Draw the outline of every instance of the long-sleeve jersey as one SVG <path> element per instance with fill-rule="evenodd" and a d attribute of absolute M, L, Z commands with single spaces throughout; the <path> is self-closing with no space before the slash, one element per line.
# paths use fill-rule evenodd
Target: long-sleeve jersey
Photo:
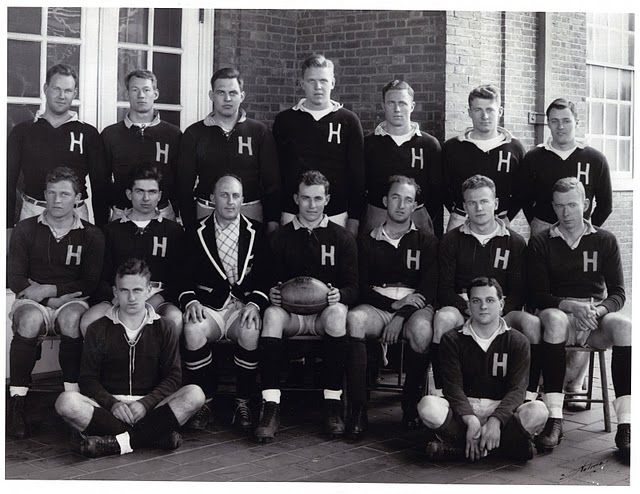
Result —
<path fill-rule="evenodd" d="M 11 238 L 7 268 L 8 272 L 8 284 L 13 292 L 18 293 L 30 285 L 29 279 L 41 284 L 55 285 L 57 289 L 57 297 L 78 291 L 84 296 L 90 296 L 97 288 L 101 273 L 104 253 L 104 238 L 102 232 L 93 225 L 77 218 L 75 226 L 60 240 L 56 240 L 47 224 L 42 222 L 43 215 L 29 218 L 18 223 L 13 232 Z"/>
<path fill-rule="evenodd" d="M 424 204 L 432 219 L 442 212 L 443 199 L 442 194 L 443 182 L 442 173 L 441 146 L 437 139 L 429 134 L 419 130 L 418 124 L 414 124 L 413 137 L 399 146 L 386 131 L 385 121 L 375 128 L 374 133 L 367 135 L 364 140 L 364 152 L 367 195 L 367 202 L 379 208 L 385 208 L 382 199 L 386 194 L 388 187 L 387 181 L 390 176 L 398 174 L 414 178 L 421 188 L 421 192 L 416 198 L 417 204 Z"/>
<path fill-rule="evenodd" d="M 440 345 L 440 360 L 442 368 L 443 394 L 449 402 L 454 413 L 458 416 L 475 414 L 467 398 L 482 398 L 500 400 L 500 403 L 491 415 L 505 425 L 519 406 L 524 402 L 530 364 L 530 356 L 529 343 L 526 337 L 517 331 L 508 328 L 502 319 L 500 332 L 491 343 L 486 353 L 470 335 L 469 321 L 457 330 L 450 331 L 443 336 Z"/>
<path fill-rule="evenodd" d="M 626 299 L 622 266 L 619 246 L 614 235 L 606 230 L 592 227 L 583 236 L 575 249 L 571 249 L 563 238 L 557 234 L 555 226 L 531 237 L 528 248 L 531 299 L 537 309 L 556 308 L 565 297 L 604 300 L 601 304 L 611 312 L 619 311 L 624 305 Z"/>
<path fill-rule="evenodd" d="M 298 222 L 297 218 L 275 231 L 270 238 L 271 254 L 273 262 L 273 287 L 278 282 L 283 282 L 299 276 L 311 276 L 340 290 L 340 302 L 346 305 L 354 304 L 358 296 L 358 257 L 356 240 L 346 229 L 332 222 L 325 216 L 323 222 L 313 230 L 309 230 Z"/>
<path fill-rule="evenodd" d="M 99 133 L 93 126 L 82 122 L 75 115 L 56 129 L 44 118 L 37 116 L 35 120 L 21 123 L 15 126 L 9 135 L 7 147 L 7 227 L 13 227 L 15 223 L 14 213 L 16 202 L 16 188 L 21 171 L 24 178 L 23 193 L 37 200 L 44 201 L 45 180 L 48 173 L 59 166 L 67 166 L 74 170 L 80 179 L 82 199 L 88 198 L 85 180 L 87 173 L 91 182 L 92 202 L 96 225 L 101 226 L 107 223 L 109 212 L 106 199 L 110 178 L 105 162 L 104 149 Z"/>
<path fill-rule="evenodd" d="M 316 170 L 324 174 L 330 183 L 331 200 L 324 212 L 330 216 L 347 212 L 350 218 L 360 219 L 364 206 L 364 191 L 365 185 L 363 132 L 358 116 L 333 101 L 333 110 L 316 122 L 311 114 L 301 109 L 301 101 L 293 108 L 283 111 L 276 116 L 273 127 L 273 133 L 277 147 L 283 183 L 282 194 L 282 203 L 283 211 L 294 214 L 298 211 L 292 195 L 297 192 L 299 178 L 303 171 Z"/>
<path fill-rule="evenodd" d="M 215 121 L 211 114 L 202 121 L 196 122 L 187 128 L 182 138 L 179 161 L 178 192 L 184 228 L 194 227 L 196 223 L 196 209 L 193 196 L 209 200 L 212 193 L 214 184 L 221 175 L 230 173 L 240 177 L 243 184 L 244 203 L 262 200 L 265 222 L 272 221 L 280 222 L 280 172 L 275 143 L 269 129 L 262 123 L 247 117 L 242 110 L 239 120 L 230 132 L 225 132 Z M 194 192 L 196 177 L 199 182 Z"/>
<path fill-rule="evenodd" d="M 558 220 L 552 205 L 552 188 L 559 179 L 567 177 L 576 177 L 583 183 L 587 197 L 590 201 L 589 206 L 584 215 L 585 219 L 590 219 L 595 226 L 601 226 L 612 212 L 612 188 L 608 163 L 605 156 L 594 148 L 579 145 L 568 158 L 563 159 L 556 153 L 549 149 L 549 143 L 539 145 L 526 154 L 523 163 L 521 180 L 527 185 L 522 189 L 525 193 L 525 213 L 530 221 L 534 217 L 551 224 Z M 594 197 L 596 201 L 595 210 L 593 206 Z"/>
<path fill-rule="evenodd" d="M 467 309 L 467 303 L 459 294 L 464 293 L 473 279 L 480 276 L 493 277 L 500 283 L 506 297 L 504 310 L 505 314 L 513 310 L 520 310 L 525 302 L 526 294 L 525 279 L 526 257 L 526 243 L 522 236 L 505 226 L 501 221 L 497 220 L 500 228 L 498 234 L 489 240 L 484 246 L 471 234 L 468 223 L 446 233 L 441 240 L 439 251 L 439 277 L 438 298 L 441 306 L 454 306 L 463 314 Z"/>
<path fill-rule="evenodd" d="M 177 334 L 171 322 L 157 315 L 149 305 L 145 323 L 133 345 L 129 343 L 124 328 L 116 316 L 118 306 L 114 306 L 107 314 L 90 325 L 85 336 L 78 382 L 81 392 L 109 411 L 118 400 L 112 395 L 125 395 L 144 396 L 139 401 L 147 411 L 152 410 L 156 405 L 179 389 L 182 377 Z"/>
<path fill-rule="evenodd" d="M 141 228 L 125 216 L 121 219 L 107 224 L 103 230 L 105 238 L 105 251 L 101 285 L 97 298 L 101 300 L 109 300 L 113 298 L 112 288 L 116 271 L 119 265 L 129 258 L 137 258 L 146 260 L 151 272 L 151 280 L 155 282 L 162 282 L 164 286 L 162 294 L 165 300 L 175 302 L 177 298 L 179 271 L 179 265 L 185 253 L 183 241 L 183 231 L 181 226 L 177 223 L 161 217 L 151 220 L 146 227 Z"/>
<path fill-rule="evenodd" d="M 375 291 L 372 287 L 384 287 L 389 284 L 396 286 L 400 285 L 414 290 L 425 297 L 426 304 L 434 306 L 438 279 L 438 260 L 437 256 L 438 240 L 432 233 L 418 231 L 412 223 L 412 229 L 401 238 L 397 248 L 385 239 L 382 225 L 377 227 L 369 234 L 358 237 L 359 276 L 360 288 L 360 301 L 388 312 L 396 312 L 391 306 L 395 300 Z M 405 306 L 398 312 L 402 311 L 401 316 L 410 315 L 412 311 L 410 306 Z"/>
<path fill-rule="evenodd" d="M 102 137 L 104 144 L 109 175 L 113 174 L 113 182 L 108 199 L 108 203 L 121 209 L 130 208 L 132 204 L 124 192 L 129 188 L 130 174 L 134 168 L 143 165 L 156 165 L 162 174 L 162 180 L 160 185 L 162 192 L 161 204 L 165 204 L 169 200 L 175 203 L 176 197 L 175 186 L 179 148 L 182 134 L 179 128 L 169 123 L 160 120 L 158 113 L 152 122 L 144 126 L 137 125 L 130 121 L 127 117 L 122 121 L 107 127 L 102 131 Z"/>
<path fill-rule="evenodd" d="M 450 211 L 457 210 L 463 214 L 464 199 L 462 195 L 462 183 L 468 178 L 476 174 L 480 174 L 489 177 L 496 183 L 496 195 L 499 200 L 499 214 L 506 213 L 509 219 L 514 219 L 521 207 L 520 198 L 521 192 L 518 188 L 519 183 L 516 179 L 525 153 L 522 144 L 507 131 L 499 126 L 498 130 L 504 137 L 503 142 L 490 150 L 485 152 L 468 138 L 472 128 L 467 129 L 460 135 L 446 141 L 443 146 L 443 171 L 444 179 L 449 195 L 449 199 L 445 204 Z"/>

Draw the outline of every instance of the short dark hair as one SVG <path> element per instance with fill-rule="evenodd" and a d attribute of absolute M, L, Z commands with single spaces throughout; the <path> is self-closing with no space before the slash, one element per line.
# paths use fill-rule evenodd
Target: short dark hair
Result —
<path fill-rule="evenodd" d="M 71 65 L 61 63 L 53 66 L 48 69 L 46 73 L 45 79 L 45 83 L 48 85 L 55 74 L 56 75 L 70 76 L 74 79 L 75 85 L 75 89 L 78 89 L 79 80 L 78 75 L 75 69 Z"/>
<path fill-rule="evenodd" d="M 137 69 L 130 72 L 126 75 L 124 80 L 125 86 L 128 91 L 129 85 L 131 79 L 135 77 L 148 80 L 151 80 L 154 89 L 157 89 L 157 78 L 154 73 L 148 70 L 141 69 Z"/>
<path fill-rule="evenodd" d="M 461 190 L 463 198 L 466 191 L 469 190 L 482 188 L 487 187 L 491 189 L 495 198 L 496 194 L 496 189 L 495 182 L 491 178 L 478 174 L 472 176 L 467 179 L 462 183 Z"/>
<path fill-rule="evenodd" d="M 82 184 L 76 172 L 72 168 L 65 166 L 59 166 L 52 170 L 47 173 L 45 180 L 45 186 L 51 183 L 57 183 L 63 181 L 69 181 L 72 185 L 73 190 L 77 194 L 82 192 Z"/>
<path fill-rule="evenodd" d="M 388 195 L 391 189 L 394 184 L 406 184 L 414 187 L 416 194 L 416 198 L 421 192 L 421 188 L 417 182 L 413 178 L 397 174 L 399 175 L 393 175 L 387 178 L 387 185 L 385 195 Z"/>
<path fill-rule="evenodd" d="M 212 192 L 215 192 L 217 185 L 222 179 L 230 177 L 238 181 L 243 189 L 243 187 L 244 187 L 242 179 L 238 176 L 234 174 L 230 173 L 225 173 L 216 178 L 215 183 L 214 181 Z"/>
<path fill-rule="evenodd" d="M 578 123 L 578 115 L 576 105 L 572 102 L 563 98 L 558 98 L 551 102 L 546 111 L 546 116 L 548 120 L 550 112 L 553 109 L 561 110 L 569 108 L 575 119 Z"/>
<path fill-rule="evenodd" d="M 565 177 L 557 181 L 552 188 L 552 197 L 555 192 L 564 193 L 569 192 L 575 189 L 579 192 L 583 201 L 586 199 L 586 192 L 583 184 L 578 178 L 574 177 Z"/>
<path fill-rule="evenodd" d="M 326 59 L 324 55 L 320 54 L 312 54 L 303 61 L 301 65 L 302 77 L 304 78 L 305 73 L 308 69 L 313 68 L 328 68 L 334 71 L 334 65 L 332 61 L 328 59 Z"/>
<path fill-rule="evenodd" d="M 496 101 L 500 106 L 501 102 L 501 97 L 500 90 L 496 86 L 489 84 L 481 85 L 476 87 L 469 93 L 468 100 L 469 107 L 471 107 L 472 101 L 475 99 L 484 99 Z"/>
<path fill-rule="evenodd" d="M 413 100 L 414 96 L 414 91 L 410 85 L 406 82 L 402 80 L 394 79 L 394 80 L 386 84 L 382 89 L 383 102 L 385 101 L 386 93 L 390 91 L 397 90 L 406 90 Z"/>
<path fill-rule="evenodd" d="M 129 179 L 128 189 L 132 190 L 137 180 L 155 180 L 158 184 L 159 187 L 161 187 L 161 182 L 163 177 L 162 173 L 159 168 L 154 165 L 148 164 L 144 164 L 136 167 L 132 170 L 130 174 Z"/>
<path fill-rule="evenodd" d="M 221 79 L 237 79 L 241 91 L 243 91 L 243 79 L 241 73 L 237 69 L 230 67 L 224 67 L 226 68 L 221 68 L 216 71 L 211 78 L 210 82 L 212 91 L 214 88 L 214 84 L 216 80 Z"/>
<path fill-rule="evenodd" d="M 320 172 L 316 170 L 307 170 L 302 173 L 298 182 L 298 191 L 300 186 L 300 185 L 311 186 L 316 185 L 320 185 L 324 186 L 326 196 L 329 195 L 330 184 L 327 178 Z"/>
<path fill-rule="evenodd" d="M 121 263 L 118 267 L 115 274 L 114 281 L 114 286 L 116 281 L 126 275 L 138 275 L 142 276 L 147 279 L 147 282 L 150 282 L 151 278 L 151 273 L 148 265 L 144 259 L 133 258 L 129 258 Z"/>
<path fill-rule="evenodd" d="M 503 290 L 501 286 L 495 278 L 491 278 L 482 276 L 484 277 L 477 277 L 472 280 L 468 286 L 467 290 L 467 294 L 468 298 L 471 298 L 471 292 L 472 288 L 479 287 L 495 287 L 499 299 L 503 299 Z"/>

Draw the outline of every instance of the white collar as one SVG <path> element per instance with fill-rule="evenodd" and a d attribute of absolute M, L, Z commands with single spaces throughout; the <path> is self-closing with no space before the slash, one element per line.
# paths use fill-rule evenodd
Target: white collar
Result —
<path fill-rule="evenodd" d="M 384 241 L 395 247 L 395 246 L 391 241 L 383 227 L 384 223 L 383 223 L 374 228 L 369 235 L 377 241 Z M 410 222 L 410 229 L 401 237 L 397 240 L 398 242 L 406 235 L 412 231 L 417 231 L 418 230 L 416 226 L 412 220 Z"/>
<path fill-rule="evenodd" d="M 302 228 L 305 229 L 309 230 L 309 228 L 301 223 L 297 215 L 295 215 L 292 222 L 294 230 L 298 230 Z M 328 226 L 329 220 L 328 216 L 324 213 L 323 218 L 319 224 L 314 228 L 316 229 L 321 228 L 325 228 Z"/>
<path fill-rule="evenodd" d="M 70 117 L 69 119 L 65 121 L 62 125 L 63 125 L 70 122 L 74 122 L 76 121 L 81 122 L 78 117 L 78 116 L 77 112 L 71 111 L 69 111 Z M 35 122 L 39 120 L 44 118 L 44 115 L 45 111 L 43 110 L 38 110 L 36 113 L 33 121 Z"/>
<path fill-rule="evenodd" d="M 387 135 L 391 136 L 387 130 L 387 126 L 388 122 L 384 121 L 377 126 L 374 131 L 374 135 L 378 135 L 383 136 Z M 410 122 L 410 126 L 411 128 L 409 134 L 420 136 L 422 135 L 417 122 Z"/>
<path fill-rule="evenodd" d="M 301 111 L 311 113 L 314 111 L 324 111 L 322 110 L 310 110 L 304 106 L 305 101 L 306 103 L 306 98 L 302 98 L 292 109 L 297 111 Z M 343 106 L 342 104 L 330 99 L 330 112 L 334 112 L 342 108 Z"/>
<path fill-rule="evenodd" d="M 130 119 L 128 111 L 125 116 L 124 123 L 127 128 L 131 128 L 132 126 L 139 127 L 152 127 L 157 125 L 161 123 L 159 111 L 154 110 L 154 117 L 152 121 L 147 123 L 140 123 L 134 122 Z"/>
<path fill-rule="evenodd" d="M 203 121 L 204 125 L 208 127 L 218 126 L 225 132 L 227 131 L 216 121 L 215 116 L 215 112 L 213 111 L 207 115 Z M 243 108 L 239 108 L 239 115 L 235 125 L 234 126 L 245 121 L 247 119 L 246 112 Z"/>
<path fill-rule="evenodd" d="M 591 234 L 596 233 L 595 228 L 589 220 L 583 219 L 585 228 L 583 232 L 577 239 L 573 245 L 570 244 L 559 228 L 559 222 L 557 222 L 551 226 L 549 233 L 550 238 L 562 238 L 573 251 L 579 244 L 583 236 Z"/>
<path fill-rule="evenodd" d="M 504 222 L 499 218 L 495 218 L 498 225 L 498 228 L 494 236 L 494 237 L 499 236 L 510 236 L 510 233 Z M 460 232 L 465 234 L 472 235 L 481 235 L 471 231 L 470 226 L 470 220 L 467 218 L 463 224 L 460 228 Z"/>
<path fill-rule="evenodd" d="M 85 229 L 81 219 L 77 214 L 75 210 L 72 213 L 74 217 L 74 221 L 69 231 L 76 229 Z M 47 213 L 46 208 L 37 218 L 37 222 L 45 225 L 49 227 L 53 231 L 51 226 L 47 220 L 46 213 Z"/>
<path fill-rule="evenodd" d="M 219 223 L 215 214 L 215 212 L 212 213 L 212 214 L 214 218 L 214 226 L 217 232 L 218 231 L 222 231 L 226 230 L 230 228 L 233 229 L 237 229 L 239 228 L 240 220 L 240 215 L 232 221 L 226 226 L 228 227 L 224 227 Z"/>
<path fill-rule="evenodd" d="M 511 133 L 502 127 L 498 126 L 497 128 L 498 134 L 504 136 L 504 140 L 496 143 L 495 148 L 507 143 L 509 143 L 514 139 Z M 457 139 L 460 141 L 466 141 L 475 144 L 475 142 L 469 137 L 472 131 L 473 131 L 473 127 L 467 127 L 463 132 L 458 135 Z"/>
<path fill-rule="evenodd" d="M 564 159 L 563 155 L 569 150 L 565 151 L 557 149 L 551 145 L 553 140 L 550 136 L 547 141 L 543 143 L 540 143 L 537 147 L 543 148 L 559 156 Z M 585 144 L 576 140 L 576 147 L 571 150 L 572 152 L 576 149 L 585 149 Z"/>
<path fill-rule="evenodd" d="M 146 312 L 145 317 L 141 326 L 142 327 L 155 321 L 162 317 L 156 313 L 153 307 L 149 304 L 145 303 Z M 105 315 L 109 319 L 116 324 L 120 324 L 125 325 L 120 321 L 118 316 L 119 304 L 116 303 L 115 305 L 111 307 Z"/>

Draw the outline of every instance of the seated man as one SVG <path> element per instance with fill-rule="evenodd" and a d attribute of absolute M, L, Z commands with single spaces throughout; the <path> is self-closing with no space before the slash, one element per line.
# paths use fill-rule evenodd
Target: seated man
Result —
<path fill-rule="evenodd" d="M 25 401 L 32 371 L 38 358 L 42 338 L 47 335 L 60 335 L 59 360 L 62 371 L 65 390 L 77 390 L 82 348 L 82 338 L 79 327 L 80 318 L 89 306 L 85 301 L 98 286 L 104 252 L 104 238 L 99 229 L 78 217 L 74 207 L 82 198 L 80 180 L 74 171 L 67 167 L 57 167 L 46 175 L 46 209 L 40 214 L 20 222 L 14 230 L 10 243 L 8 265 L 8 286 L 17 295 L 10 314 L 14 334 L 9 352 L 10 370 L 10 397 L 7 403 L 7 435 L 23 439 L 28 433 L 25 417 Z"/>
<path fill-rule="evenodd" d="M 583 215 L 590 208 L 583 184 L 576 177 L 567 177 L 557 181 L 553 188 L 553 204 L 558 220 L 556 224 L 532 237 L 530 242 L 529 269 L 531 276 L 531 292 L 533 304 L 538 310 L 543 332 L 540 356 L 545 392 L 543 398 L 550 411 L 550 417 L 538 440 L 539 448 L 554 448 L 562 439 L 562 408 L 564 397 L 562 390 L 565 375 L 566 345 L 589 347 L 597 349 L 613 348 L 611 363 L 611 372 L 616 398 L 613 404 L 618 420 L 615 444 L 623 454 L 630 454 L 631 379 L 631 320 L 615 312 L 622 309 L 626 299 L 619 247 L 615 236 L 607 231 L 593 226 Z"/>
<path fill-rule="evenodd" d="M 303 316 L 289 313 L 281 307 L 281 293 L 277 285 L 271 288 L 269 296 L 272 305 L 266 309 L 260 343 L 261 351 L 263 412 L 260 423 L 255 432 L 258 441 L 267 441 L 273 438 L 278 431 L 280 422 L 280 392 L 279 377 L 283 346 L 282 338 L 307 334 L 324 336 L 324 391 L 326 420 L 325 424 L 327 432 L 333 436 L 344 435 L 341 398 L 343 377 L 347 351 L 346 321 L 348 306 L 356 301 L 358 292 L 358 273 L 357 248 L 355 238 L 344 228 L 330 221 L 324 210 L 330 198 L 328 180 L 318 171 L 310 170 L 302 173 L 294 199 L 299 211 L 292 221 L 273 233 L 270 240 L 275 281 L 282 282 L 300 276 L 314 277 L 329 285 L 330 290 L 327 296 L 328 306 L 321 313 Z"/>
<path fill-rule="evenodd" d="M 116 268 L 129 258 L 143 258 L 149 266 L 153 276 L 151 296 L 147 301 L 159 315 L 166 317 L 172 321 L 179 336 L 182 329 L 182 314 L 173 302 L 177 302 L 177 285 L 178 265 L 183 253 L 183 231 L 180 225 L 162 215 L 158 209 L 158 204 L 162 197 L 161 182 L 163 178 L 158 168 L 152 165 L 143 165 L 133 170 L 126 191 L 126 196 L 132 205 L 132 209 L 123 211 L 120 218 L 106 225 L 103 229 L 105 240 L 105 254 L 100 287 L 91 301 L 95 303 L 82 317 L 80 326 L 83 334 L 91 323 L 107 314 L 114 302 L 112 287 Z"/>
<path fill-rule="evenodd" d="M 382 201 L 386 208 L 386 220 L 360 239 L 358 253 L 359 260 L 360 298 L 362 304 L 350 310 L 347 316 L 347 325 L 350 353 L 348 361 L 348 395 L 351 412 L 347 425 L 347 433 L 356 439 L 363 435 L 368 424 L 366 406 L 366 369 L 367 363 L 366 338 L 380 338 L 384 344 L 393 344 L 403 338 L 409 342 L 402 402 L 403 414 L 402 423 L 408 428 L 414 428 L 418 425 L 417 406 L 426 377 L 428 364 L 427 352 L 432 336 L 432 323 L 437 283 L 437 239 L 433 234 L 419 230 L 411 219 L 413 213 L 417 206 L 416 197 L 421 190 L 414 179 L 399 174 L 388 178 L 388 190 Z"/>
<path fill-rule="evenodd" d="M 204 394 L 199 387 L 191 385 L 180 388 L 181 370 L 177 334 L 170 321 L 159 316 L 146 301 L 151 290 L 149 268 L 143 260 L 129 259 L 117 268 L 113 291 L 118 303 L 103 317 L 88 327 L 82 358 L 79 392 L 65 391 L 58 398 L 55 405 L 57 413 L 74 429 L 80 432 L 79 450 L 84 456 L 95 457 L 128 453 L 143 447 L 166 449 L 177 449 L 183 441 L 177 431 L 204 403 Z"/>
<path fill-rule="evenodd" d="M 191 428 L 204 429 L 213 416 L 209 404 L 216 389 L 216 376 L 209 344 L 224 339 L 237 343 L 234 360 L 237 375 L 235 409 L 232 422 L 242 430 L 249 430 L 254 426 L 249 399 L 255 388 L 258 364 L 258 342 L 261 323 L 260 316 L 268 304 L 268 274 L 265 256 L 267 248 L 261 223 L 242 215 L 243 187 L 239 177 L 225 174 L 216 181 L 210 199 L 215 209 L 210 215 L 199 221 L 197 229 L 189 233 L 183 271 L 184 276 L 179 300 L 184 313 L 184 346 L 182 355 L 185 363 L 187 381 L 197 384 L 205 391 L 207 402 L 188 424 Z"/>
<path fill-rule="evenodd" d="M 438 353 L 442 336 L 452 329 L 462 325 L 470 313 L 468 309 L 468 299 L 465 289 L 474 278 L 483 276 L 495 278 L 503 288 L 505 295 L 504 312 L 507 324 L 527 335 L 540 331 L 540 322 L 536 317 L 521 310 L 525 302 L 526 289 L 524 283 L 526 244 L 522 236 L 507 227 L 503 221 L 495 216 L 499 202 L 493 180 L 481 175 L 474 175 L 465 180 L 462 186 L 462 193 L 467 220 L 460 226 L 446 233 L 440 243 L 438 298 L 442 308 L 434 316 L 434 333 L 431 348 L 431 358 L 435 387 L 434 394 L 441 395 L 442 384 Z"/>
<path fill-rule="evenodd" d="M 491 452 L 501 453 L 511 459 L 526 460 L 533 458 L 532 436 L 543 428 L 549 413 L 541 401 L 524 402 L 529 364 L 529 351 L 526 337 L 510 329 L 500 315 L 505 303 L 501 286 L 492 278 L 480 277 L 471 281 L 468 290 L 470 319 L 460 328 L 443 335 L 440 349 L 444 397 L 426 396 L 418 404 L 418 412 L 425 425 L 435 432 L 439 440 L 427 443 L 427 455 L 431 460 L 467 458 L 472 461 L 485 457 Z"/>

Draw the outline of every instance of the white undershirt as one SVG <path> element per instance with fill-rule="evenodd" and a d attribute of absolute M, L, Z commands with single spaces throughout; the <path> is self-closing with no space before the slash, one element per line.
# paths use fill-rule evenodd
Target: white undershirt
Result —
<path fill-rule="evenodd" d="M 318 121 L 330 113 L 334 110 L 333 106 L 330 106 L 329 108 L 321 110 L 310 110 L 309 108 L 305 107 L 304 108 L 305 111 L 311 114 L 314 119 L 314 120 Z"/>
<path fill-rule="evenodd" d="M 402 135 L 393 135 L 388 133 L 387 135 L 389 135 L 394 141 L 398 146 L 400 146 L 404 143 L 410 140 L 415 134 L 415 130 L 411 130 L 407 133 Z"/>
<path fill-rule="evenodd" d="M 469 229 L 470 233 L 480 242 L 480 244 L 484 246 L 487 242 L 497 235 L 498 231 L 499 231 L 500 225 L 497 224 L 495 229 L 493 231 L 488 234 L 484 234 L 484 235 L 476 233 Z"/>
<path fill-rule="evenodd" d="M 483 338 L 478 335 L 474 330 L 472 325 L 469 325 L 471 335 L 474 340 L 482 349 L 486 353 L 493 340 L 497 337 L 500 332 L 500 325 L 489 338 Z"/>
<path fill-rule="evenodd" d="M 470 137 L 471 133 L 467 137 L 468 140 L 474 144 L 480 149 L 484 152 L 487 152 L 497 147 L 501 143 L 505 140 L 505 136 L 502 134 L 500 134 L 494 138 L 486 140 L 480 140 L 474 139 Z"/>
<path fill-rule="evenodd" d="M 146 228 L 149 224 L 152 221 L 150 220 L 131 220 L 135 225 L 142 229 Z"/>
<path fill-rule="evenodd" d="M 572 148 L 568 150 L 560 150 L 554 147 L 550 144 L 547 148 L 559 156 L 562 160 L 566 160 L 573 153 L 577 147 L 576 145 Z"/>

